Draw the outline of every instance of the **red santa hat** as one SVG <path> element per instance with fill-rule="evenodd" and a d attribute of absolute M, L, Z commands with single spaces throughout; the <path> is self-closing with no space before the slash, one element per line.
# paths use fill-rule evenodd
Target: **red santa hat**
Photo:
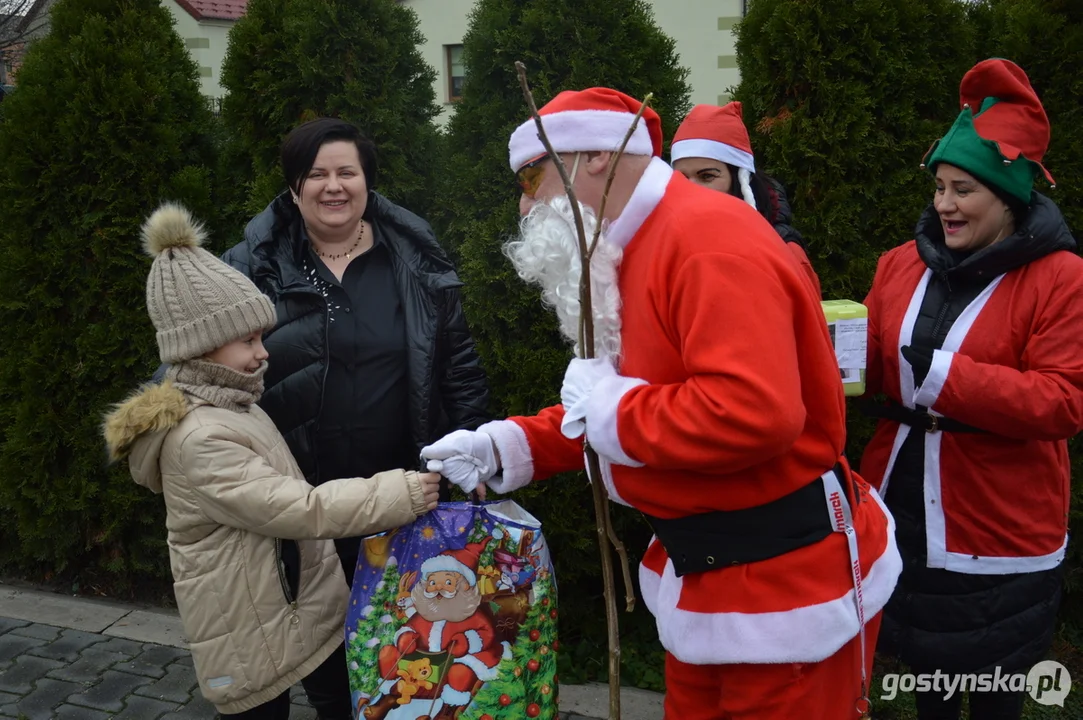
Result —
<path fill-rule="evenodd" d="M 754 157 L 748 133 L 743 121 L 741 103 L 735 101 L 721 107 L 701 104 L 694 107 L 678 128 L 671 147 L 671 161 L 676 161 L 683 158 L 698 157 L 719 161 L 755 173 Z"/>
<path fill-rule="evenodd" d="M 609 88 L 594 87 L 586 90 L 562 92 L 539 110 L 543 126 L 555 152 L 611 151 L 618 150 L 642 103 L 623 93 Z M 530 118 L 519 126 L 512 134 L 509 143 L 510 166 L 513 171 L 517 171 L 528 162 L 547 153 L 537 131 L 535 120 Z M 625 154 L 661 156 L 662 133 L 660 116 L 648 106 L 624 150 Z"/>
<path fill-rule="evenodd" d="M 486 538 L 482 541 L 477 543 L 468 543 L 463 548 L 455 550 L 448 550 L 441 554 L 430 558 L 423 562 L 420 569 L 422 582 L 431 572 L 452 572 L 462 574 L 471 586 L 475 586 L 477 582 L 476 574 L 481 554 L 491 538 Z"/>

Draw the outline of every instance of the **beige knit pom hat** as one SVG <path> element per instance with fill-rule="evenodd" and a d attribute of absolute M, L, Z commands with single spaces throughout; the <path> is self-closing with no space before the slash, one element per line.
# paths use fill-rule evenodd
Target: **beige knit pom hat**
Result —
<path fill-rule="evenodd" d="M 149 315 L 157 333 L 156 337 L 162 363 L 176 363 L 197 358 L 257 331 L 273 328 L 276 322 L 276 314 L 272 303 L 248 278 L 201 247 L 206 232 L 183 206 L 167 202 L 153 213 L 141 228 L 144 250 L 154 259 L 147 282 L 146 301 Z"/>

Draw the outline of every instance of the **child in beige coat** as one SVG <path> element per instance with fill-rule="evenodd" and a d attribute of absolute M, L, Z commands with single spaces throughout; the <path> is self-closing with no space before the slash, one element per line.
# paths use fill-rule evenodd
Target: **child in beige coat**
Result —
<path fill-rule="evenodd" d="M 275 325 L 275 307 L 247 278 L 200 247 L 204 233 L 183 208 L 167 204 L 151 215 L 143 229 L 144 247 L 154 259 L 147 285 L 147 308 L 156 330 L 161 360 L 172 365 L 164 383 L 143 388 L 108 414 L 103 430 L 113 459 L 128 458 L 133 480 L 164 496 L 174 589 L 202 693 L 225 718 L 289 719 L 289 687 L 300 681 L 322 720 L 350 720 L 351 710 L 342 633 L 349 593 L 332 538 L 359 536 L 398 527 L 437 507 L 439 475 L 394 470 L 366 478 L 340 479 L 312 487 L 304 479 L 281 434 L 258 404 L 268 357 L 260 338 Z"/>

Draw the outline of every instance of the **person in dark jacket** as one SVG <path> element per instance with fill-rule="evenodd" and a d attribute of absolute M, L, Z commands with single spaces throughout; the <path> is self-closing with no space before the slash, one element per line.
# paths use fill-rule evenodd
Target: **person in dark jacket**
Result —
<path fill-rule="evenodd" d="M 1083 430 L 1083 260 L 1056 204 L 1032 189 L 1041 167 L 1051 134 L 1047 117 L 1022 68 L 1004 59 L 981 61 L 964 76 L 960 90 L 962 111 L 948 133 L 933 145 L 923 164 L 936 180 L 935 200 L 919 219 L 914 240 L 882 256 L 868 298 L 868 394 L 886 394 L 889 404 L 872 407 L 882 420 L 862 459 L 861 474 L 877 485 L 894 517 L 905 569 L 884 614 L 879 650 L 903 660 L 916 673 L 1025 675 L 1036 662 L 1048 659 L 1061 592 L 1070 492 L 1067 440 Z M 972 720 L 1019 719 L 1026 693 L 1016 683 L 968 693 Z M 919 719 L 959 718 L 963 691 L 948 694 L 943 686 L 916 695 Z"/>
<path fill-rule="evenodd" d="M 488 419 L 489 387 L 463 313 L 456 271 L 425 221 L 374 191 L 376 159 L 374 146 L 352 123 L 323 117 L 298 126 L 284 140 L 280 155 L 288 188 L 247 224 L 244 240 L 224 254 L 224 260 L 247 275 L 274 302 L 279 323 L 263 338 L 271 359 L 260 404 L 281 431 L 307 480 L 314 485 L 339 477 L 367 477 L 384 470 L 419 467 L 419 449 L 454 429 L 475 429 Z M 335 541 L 347 579 L 352 582 L 361 538 Z"/>
<path fill-rule="evenodd" d="M 742 199 L 757 210 L 775 229 L 813 284 L 817 297 L 822 297 L 820 281 L 808 258 L 806 244 L 801 234 L 793 225 L 792 211 L 783 186 L 774 178 L 757 173 L 749 136 L 743 121 L 741 102 L 734 101 L 722 106 L 698 105 L 685 117 L 674 136 L 671 148 L 671 163 L 673 168 L 697 184 Z"/>

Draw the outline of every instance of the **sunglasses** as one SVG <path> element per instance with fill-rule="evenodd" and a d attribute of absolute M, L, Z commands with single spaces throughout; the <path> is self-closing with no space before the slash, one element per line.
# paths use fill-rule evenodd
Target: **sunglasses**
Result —
<path fill-rule="evenodd" d="M 516 175 L 522 193 L 528 197 L 533 198 L 537 191 L 544 177 L 545 169 L 542 163 L 550 158 L 547 153 L 527 163 L 517 171 Z"/>

